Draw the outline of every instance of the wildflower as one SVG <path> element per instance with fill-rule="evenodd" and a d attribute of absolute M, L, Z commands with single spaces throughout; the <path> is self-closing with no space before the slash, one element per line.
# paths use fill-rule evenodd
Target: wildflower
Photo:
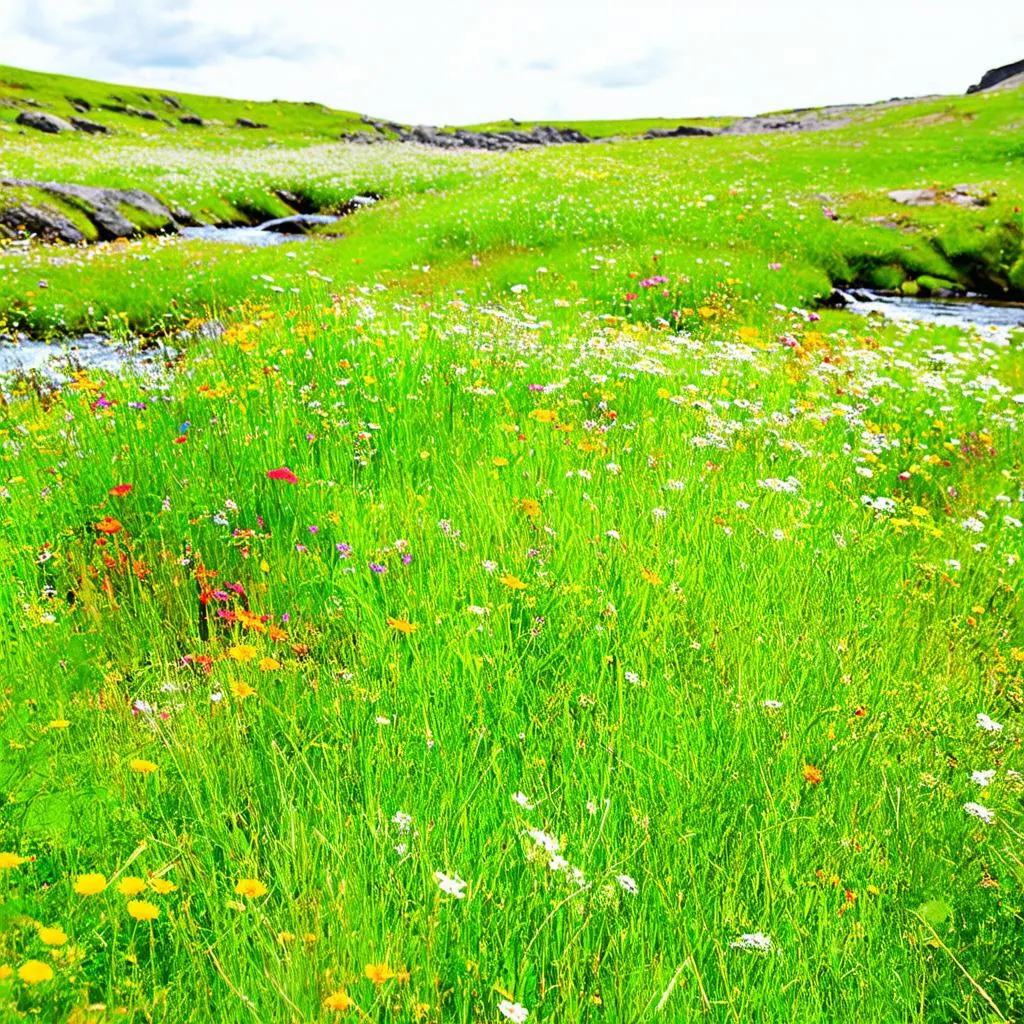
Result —
<path fill-rule="evenodd" d="M 811 785 L 819 785 L 823 780 L 823 774 L 820 769 L 812 765 L 805 765 L 802 771 L 802 778 Z"/>
<path fill-rule="evenodd" d="M 500 1013 L 514 1024 L 523 1024 L 527 1019 L 529 1015 L 529 1011 L 519 1003 L 505 999 L 498 1003 L 498 1009 Z"/>
<path fill-rule="evenodd" d="M 387 617 L 387 624 L 392 628 L 399 632 L 407 635 L 415 632 L 419 627 L 403 618 Z"/>
<path fill-rule="evenodd" d="M 177 886 L 172 882 L 163 878 L 153 878 L 149 880 L 149 886 L 156 892 L 160 894 L 167 894 L 176 890 Z"/>
<path fill-rule="evenodd" d="M 736 940 L 729 944 L 733 948 L 754 950 L 761 952 L 766 952 L 770 951 L 772 944 L 771 938 L 758 931 L 757 933 L 747 933 L 743 934 Z"/>
<path fill-rule="evenodd" d="M 127 876 L 119 882 L 117 887 L 119 892 L 125 896 L 136 896 L 145 890 L 145 883 L 143 879 L 135 876 Z"/>
<path fill-rule="evenodd" d="M 156 919 L 159 915 L 159 908 L 147 901 L 139 900 L 132 900 L 127 905 L 127 909 L 131 917 L 140 921 L 151 921 Z"/>
<path fill-rule="evenodd" d="M 356 1004 L 344 989 L 339 989 L 325 998 L 324 1002 L 325 1008 L 339 1012 L 345 1012 Z"/>
<path fill-rule="evenodd" d="M 638 886 L 636 882 L 631 876 L 624 874 L 620 874 L 616 876 L 616 881 L 618 882 L 622 889 L 631 894 L 635 894 L 638 893 Z"/>
<path fill-rule="evenodd" d="M 371 571 L 380 575 L 387 573 L 387 567 L 379 563 L 371 562 L 367 564 Z"/>
<path fill-rule="evenodd" d="M 0 870 L 8 870 L 19 867 L 23 863 L 27 862 L 29 858 L 22 857 L 12 852 L 0 852 Z"/>
<path fill-rule="evenodd" d="M 964 811 L 969 815 L 976 817 L 986 824 L 993 824 L 995 821 L 995 815 L 993 811 L 975 802 L 968 802 L 963 805 Z"/>
<path fill-rule="evenodd" d="M 266 894 L 268 890 L 265 884 L 258 880 L 254 879 L 241 879 L 236 885 L 234 890 L 236 894 L 251 899 L 256 899 Z"/>
<path fill-rule="evenodd" d="M 976 717 L 977 726 L 984 731 L 995 733 L 999 733 L 1003 731 L 1003 725 L 993 720 L 987 715 L 983 713 L 978 713 Z"/>
<path fill-rule="evenodd" d="M 515 575 L 507 574 L 498 577 L 499 582 L 511 589 L 516 590 L 526 590 L 528 585 Z"/>
<path fill-rule="evenodd" d="M 63 945 L 67 942 L 68 937 L 62 928 L 58 926 L 51 927 L 39 926 L 37 933 L 39 938 L 42 943 L 48 946 L 59 946 Z"/>
<path fill-rule="evenodd" d="M 76 893 L 83 896 L 88 896 L 97 894 L 103 891 L 106 887 L 107 881 L 104 875 L 100 873 L 87 873 L 78 876 L 73 887 Z"/>
<path fill-rule="evenodd" d="M 401 811 L 397 811 L 393 816 L 391 820 L 398 828 L 400 832 L 404 833 L 410 831 L 413 821 L 412 816 L 405 812 Z"/>
<path fill-rule="evenodd" d="M 971 781 L 982 787 L 986 787 L 990 784 L 997 771 L 993 770 L 983 770 L 971 772 Z"/>
<path fill-rule="evenodd" d="M 123 530 L 123 526 L 117 519 L 107 516 L 95 524 L 95 529 L 101 533 L 110 536 L 117 534 Z"/>
<path fill-rule="evenodd" d="M 534 805 L 529 800 L 523 792 L 517 792 L 512 794 L 511 799 L 520 806 L 527 810 L 534 810 Z"/>
<path fill-rule="evenodd" d="M 374 984 L 378 986 L 397 976 L 386 962 L 378 964 L 367 964 L 364 969 L 364 975 Z"/>
<path fill-rule="evenodd" d="M 291 484 L 296 484 L 298 480 L 297 476 L 287 467 L 281 467 L 267 471 L 266 475 L 269 480 L 282 481 Z"/>
<path fill-rule="evenodd" d="M 119 497 L 124 497 L 133 490 L 133 484 L 120 484 L 110 489 L 108 493 L 112 496 Z"/>
<path fill-rule="evenodd" d="M 244 699 L 248 697 L 256 695 L 257 691 L 247 683 L 239 681 L 231 681 L 230 686 L 230 691 L 235 698 L 240 699 Z"/>
<path fill-rule="evenodd" d="M 529 413 L 529 418 L 533 419 L 540 423 L 550 423 L 558 420 L 558 413 L 553 410 L 538 408 Z"/>
<path fill-rule="evenodd" d="M 255 659 L 258 653 L 257 648 L 250 645 L 236 645 L 227 650 L 227 656 L 237 662 L 244 663 Z"/>
<path fill-rule="evenodd" d="M 130 763 L 130 767 L 133 772 L 144 775 L 152 774 L 158 770 L 158 765 L 151 761 L 143 759 L 133 759 Z"/>
<path fill-rule="evenodd" d="M 645 581 L 653 586 L 660 586 L 663 582 L 662 578 L 654 570 L 647 568 L 643 568 L 641 571 L 641 576 Z"/>
<path fill-rule="evenodd" d="M 18 970 L 18 977 L 25 983 L 31 985 L 52 980 L 54 976 L 53 969 L 47 964 L 37 959 L 29 959 Z"/>
<path fill-rule="evenodd" d="M 258 668 L 262 671 L 275 671 L 281 669 L 281 663 L 271 657 L 264 657 L 258 664 Z"/>
<path fill-rule="evenodd" d="M 784 706 L 782 702 L 777 700 L 769 699 L 762 702 L 763 707 L 769 710 L 779 710 Z"/>
<path fill-rule="evenodd" d="M 530 829 L 526 832 L 534 841 L 537 845 L 541 847 L 550 854 L 557 854 L 560 849 L 560 845 L 557 839 L 538 829 Z"/>
<path fill-rule="evenodd" d="M 48 723 L 46 728 L 49 730 L 66 730 L 70 725 L 70 721 L 63 719 L 55 719 Z"/>
<path fill-rule="evenodd" d="M 440 871 L 436 871 L 434 875 L 436 881 L 441 891 L 458 899 L 463 899 L 465 895 L 464 889 L 469 884 L 457 875 L 451 877 Z"/>
<path fill-rule="evenodd" d="M 528 517 L 534 518 L 540 515 L 541 509 L 540 503 L 536 499 L 528 498 L 518 500 L 518 507 Z"/>

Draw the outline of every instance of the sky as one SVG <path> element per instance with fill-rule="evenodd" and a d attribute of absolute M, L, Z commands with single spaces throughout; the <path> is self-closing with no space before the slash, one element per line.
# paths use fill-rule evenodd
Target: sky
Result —
<path fill-rule="evenodd" d="M 514 117 L 523 120 L 751 114 L 784 108 L 938 93 L 961 93 L 989 68 L 1024 59 L 1024 6 L 1017 0 L 887 0 L 841 4 L 827 0 L 475 0 L 286 0 L 0 0 L 0 63 L 143 86 L 248 99 L 314 100 L 339 108 L 407 122 L 463 124 Z"/>

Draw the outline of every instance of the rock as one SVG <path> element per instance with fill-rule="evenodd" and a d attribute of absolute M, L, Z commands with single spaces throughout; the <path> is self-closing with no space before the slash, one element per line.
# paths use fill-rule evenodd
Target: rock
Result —
<path fill-rule="evenodd" d="M 1024 83 L 1024 60 L 1022 60 L 987 71 L 978 83 L 968 88 L 967 95 L 987 90 L 1007 82 L 1019 76 Z"/>
<path fill-rule="evenodd" d="M 528 131 L 510 130 L 495 132 L 476 132 L 465 129 L 458 129 L 454 131 L 444 131 L 432 126 L 419 125 L 410 129 L 394 126 L 401 142 L 413 142 L 438 148 L 451 149 L 469 148 L 496 151 L 505 151 L 519 147 L 585 143 L 593 140 L 575 129 L 542 125 L 536 126 Z"/>
<path fill-rule="evenodd" d="M 308 234 L 311 228 L 318 225 L 325 225 L 335 223 L 339 218 L 333 215 L 320 215 L 298 214 L 292 216 L 271 220 L 259 225 L 259 230 L 282 234 L 301 235 Z"/>
<path fill-rule="evenodd" d="M 111 129 L 106 126 L 84 118 L 78 117 L 71 117 L 70 122 L 77 130 L 91 134 L 111 134 Z"/>
<path fill-rule="evenodd" d="M 236 126 L 251 129 L 264 129 L 268 127 L 267 124 L 256 122 L 247 118 L 241 117 L 236 119 Z"/>
<path fill-rule="evenodd" d="M 818 305 L 829 308 L 842 308 L 848 306 L 850 302 L 850 297 L 839 289 L 833 288 L 829 296 L 821 301 Z"/>
<path fill-rule="evenodd" d="M 75 131 L 70 123 L 55 115 L 34 111 L 24 111 L 16 118 L 16 123 L 50 134 L 56 134 L 66 131 Z"/>
<path fill-rule="evenodd" d="M 904 189 L 891 191 L 887 194 L 889 199 L 902 205 L 915 206 L 932 206 L 936 204 L 936 193 L 934 189 Z"/>
<path fill-rule="evenodd" d="M 188 125 L 200 126 L 204 126 L 204 122 L 202 118 L 197 115 L 191 114 L 180 115 L 178 119 L 180 123 Z"/>
<path fill-rule="evenodd" d="M 383 137 L 362 131 L 343 133 L 340 137 L 341 141 L 357 144 L 374 144 L 380 141 L 384 141 Z"/>
<path fill-rule="evenodd" d="M 86 113 L 91 110 L 91 106 L 90 102 L 82 98 L 67 96 L 65 98 L 69 105 L 79 113 Z"/>
<path fill-rule="evenodd" d="M 159 97 L 164 104 L 173 109 L 181 109 L 182 105 L 180 101 L 176 97 L 164 94 Z"/>
<path fill-rule="evenodd" d="M 700 136 L 704 137 L 708 136 L 712 136 L 716 133 L 709 129 L 693 126 L 681 125 L 676 128 L 670 129 L 649 129 L 642 138 L 651 139 L 681 137 Z"/>
<path fill-rule="evenodd" d="M 46 241 L 59 241 L 75 244 L 85 241 L 85 237 L 75 224 L 62 214 L 49 208 L 24 204 L 19 206 L 0 209 L 0 225 L 8 229 L 10 234 L 14 235 L 22 229 Z"/>

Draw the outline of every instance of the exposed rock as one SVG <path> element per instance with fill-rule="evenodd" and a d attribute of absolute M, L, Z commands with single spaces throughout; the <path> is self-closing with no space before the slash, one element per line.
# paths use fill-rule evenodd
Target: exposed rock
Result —
<path fill-rule="evenodd" d="M 385 137 L 381 135 L 373 134 L 363 131 L 358 131 L 354 132 L 344 133 L 340 136 L 341 141 L 357 144 L 374 144 L 378 142 L 386 141 Z"/>
<path fill-rule="evenodd" d="M 16 123 L 50 134 L 55 134 L 66 131 L 74 131 L 73 125 L 56 115 L 34 111 L 24 111 L 16 118 Z"/>
<path fill-rule="evenodd" d="M 915 206 L 932 206 L 936 204 L 937 195 L 935 189 L 903 189 L 889 192 L 887 198 L 902 205 Z"/>
<path fill-rule="evenodd" d="M 1024 59 L 986 72 L 978 83 L 967 88 L 967 95 L 990 89 L 1005 83 L 1014 84 L 1024 84 Z M 1013 82 L 1009 80 L 1019 78 L 1021 82 Z"/>
<path fill-rule="evenodd" d="M 240 117 L 236 119 L 236 126 L 251 129 L 264 129 L 268 127 L 268 125 L 264 123 L 260 123 L 244 117 Z"/>
<path fill-rule="evenodd" d="M 409 128 L 394 126 L 400 141 L 417 143 L 437 148 L 452 149 L 482 149 L 496 151 L 504 151 L 524 146 L 542 146 L 591 142 L 590 138 L 575 129 L 542 125 L 536 126 L 528 131 L 510 130 L 495 132 L 476 132 L 465 129 L 445 131 L 432 126 L 420 125 Z M 364 133 L 353 133 L 364 137 L 349 141 L 368 142 L 375 138 Z"/>
<path fill-rule="evenodd" d="M 92 108 L 91 103 L 85 99 L 71 96 L 66 96 L 65 98 L 69 104 L 74 109 L 79 113 L 88 113 Z"/>
<path fill-rule="evenodd" d="M 332 215 L 320 215 L 299 214 L 267 221 L 259 226 L 259 230 L 273 232 L 281 234 L 292 234 L 301 235 L 308 234 L 311 228 L 318 225 L 327 225 L 336 222 L 340 217 Z"/>
<path fill-rule="evenodd" d="M 179 117 L 179 122 L 187 125 L 204 126 L 204 122 L 202 118 L 197 115 L 191 114 L 187 114 Z"/>
<path fill-rule="evenodd" d="M 72 116 L 69 121 L 77 130 L 91 134 L 111 134 L 111 128 L 86 118 Z"/>
<path fill-rule="evenodd" d="M 684 125 L 670 129 L 662 129 L 654 128 L 650 129 L 644 134 L 643 138 L 650 139 L 698 136 L 703 137 L 712 136 L 717 133 L 709 129 L 700 127 Z"/>
<path fill-rule="evenodd" d="M 12 236 L 23 230 L 46 241 L 60 241 L 72 244 L 83 242 L 85 237 L 75 224 L 64 215 L 50 208 L 23 204 L 19 206 L 0 209 L 0 228 L 6 228 L 6 233 Z"/>
<path fill-rule="evenodd" d="M 181 109 L 182 105 L 180 101 L 176 97 L 164 94 L 159 97 L 164 104 L 173 109 Z"/>

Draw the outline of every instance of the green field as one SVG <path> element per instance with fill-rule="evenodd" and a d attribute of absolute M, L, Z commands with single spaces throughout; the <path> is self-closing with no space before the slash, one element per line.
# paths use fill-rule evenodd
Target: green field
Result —
<path fill-rule="evenodd" d="M 215 125 L 193 128 L 104 111 L 115 135 L 21 133 L 17 106 L 0 106 L 0 177 L 140 188 L 209 222 L 251 221 L 291 212 L 280 191 L 327 212 L 368 191 L 384 198 L 338 222 L 339 234 L 260 249 L 158 236 L 75 247 L 0 240 L 0 332 L 60 342 L 88 330 L 182 350 L 157 373 L 7 376 L 0 385 L 0 527 L 3 689 L 0 806 L 0 1021 L 288 1024 L 340 1020 L 450 1022 L 967 1022 L 1024 1021 L 1024 528 L 1024 334 L 873 320 L 818 305 L 837 284 L 925 293 L 947 287 L 1018 300 L 1024 295 L 1024 89 L 863 110 L 829 132 L 638 141 L 616 124 L 611 142 L 491 154 L 338 142 L 360 117 L 315 107 L 174 96 Z M 65 117 L 66 96 L 144 104 L 140 90 L 0 68 L 0 99 L 32 98 Z M 928 187 L 935 205 L 901 206 L 888 192 Z M 8 188 L 7 202 L 59 202 Z M 238 115 L 271 124 L 266 130 L 232 128 Z"/>

